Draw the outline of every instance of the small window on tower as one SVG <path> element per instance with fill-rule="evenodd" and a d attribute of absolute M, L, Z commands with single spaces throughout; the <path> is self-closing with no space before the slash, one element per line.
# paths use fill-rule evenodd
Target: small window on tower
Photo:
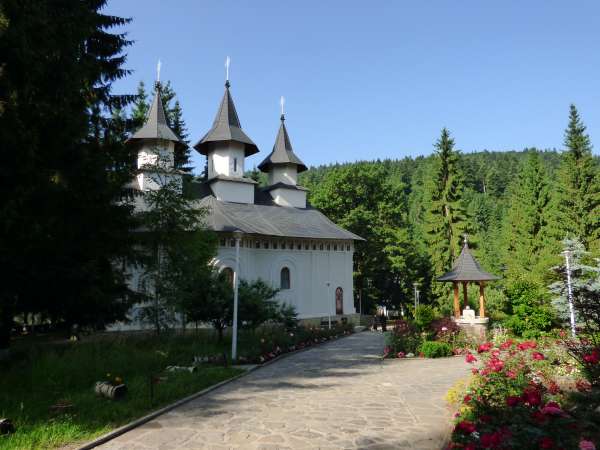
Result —
<path fill-rule="evenodd" d="M 234 158 L 234 172 L 237 172 L 237 158 Z"/>

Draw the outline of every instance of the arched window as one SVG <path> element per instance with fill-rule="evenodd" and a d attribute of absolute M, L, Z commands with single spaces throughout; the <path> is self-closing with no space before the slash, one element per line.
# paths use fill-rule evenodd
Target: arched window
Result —
<path fill-rule="evenodd" d="M 343 289 L 340 287 L 338 287 L 335 292 L 336 316 L 337 315 L 342 315 L 343 313 Z"/>
<path fill-rule="evenodd" d="M 290 284 L 291 286 L 290 279 L 290 272 L 289 268 L 285 267 L 281 269 L 280 276 L 280 289 L 290 289 Z"/>
<path fill-rule="evenodd" d="M 223 269 L 221 273 L 225 276 L 231 285 L 233 286 L 234 280 L 234 273 L 232 269 L 228 267 L 227 267 Z"/>

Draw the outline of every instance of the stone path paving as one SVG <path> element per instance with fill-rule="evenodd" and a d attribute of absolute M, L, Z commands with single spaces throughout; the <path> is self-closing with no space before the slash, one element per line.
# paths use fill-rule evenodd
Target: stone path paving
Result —
<path fill-rule="evenodd" d="M 444 401 L 445 392 L 459 379 L 468 375 L 468 368 L 463 358 L 382 360 L 383 337 L 380 333 L 364 332 L 289 357 L 254 372 L 157 418 L 105 444 L 104 449 L 293 449 L 441 449 L 450 431 L 450 413 Z"/>

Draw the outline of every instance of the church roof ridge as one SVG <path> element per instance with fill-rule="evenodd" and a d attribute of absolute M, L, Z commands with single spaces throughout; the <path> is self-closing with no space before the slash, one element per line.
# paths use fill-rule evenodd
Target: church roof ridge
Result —
<path fill-rule="evenodd" d="M 258 148 L 254 142 L 245 134 L 241 127 L 240 121 L 230 91 L 230 84 L 228 79 L 225 84 L 225 91 L 221 101 L 216 115 L 211 128 L 193 147 L 201 154 L 205 155 L 209 152 L 210 143 L 225 141 L 233 141 L 245 144 L 245 156 L 249 156 L 259 152 Z"/>

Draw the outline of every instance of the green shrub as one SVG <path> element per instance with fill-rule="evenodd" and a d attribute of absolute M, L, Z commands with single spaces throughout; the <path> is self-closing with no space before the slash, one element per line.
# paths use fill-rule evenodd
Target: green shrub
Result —
<path fill-rule="evenodd" d="M 395 325 L 392 332 L 386 334 L 386 344 L 394 354 L 399 352 L 408 353 L 416 353 L 417 350 L 421 341 L 421 337 L 415 328 L 408 322 L 400 319 L 396 321 Z"/>
<path fill-rule="evenodd" d="M 518 281 L 507 289 L 507 294 L 511 307 L 511 315 L 502 323 L 507 327 L 511 329 L 517 335 L 527 338 L 539 337 L 542 333 L 551 329 L 553 322 L 554 316 L 546 301 L 545 294 L 536 284 L 526 281 Z"/>
<path fill-rule="evenodd" d="M 419 305 L 416 310 L 416 316 L 414 322 L 419 329 L 423 331 L 429 327 L 433 320 L 437 318 L 437 314 L 433 307 L 429 305 Z"/>
<path fill-rule="evenodd" d="M 452 347 L 448 344 L 444 342 L 432 341 L 426 341 L 421 344 L 418 351 L 428 358 L 433 358 L 450 356 L 453 354 Z"/>

